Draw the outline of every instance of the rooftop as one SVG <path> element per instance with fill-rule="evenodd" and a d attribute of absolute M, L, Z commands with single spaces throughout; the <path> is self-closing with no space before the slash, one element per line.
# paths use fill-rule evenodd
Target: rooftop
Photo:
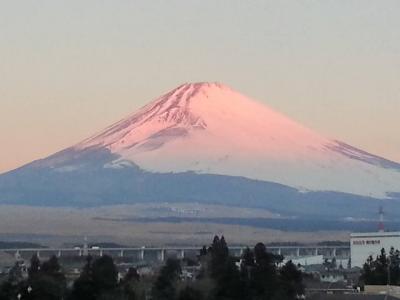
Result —
<path fill-rule="evenodd" d="M 364 237 L 400 237 L 400 232 L 396 231 L 398 232 L 374 232 L 356 233 L 351 233 L 351 238 Z"/>

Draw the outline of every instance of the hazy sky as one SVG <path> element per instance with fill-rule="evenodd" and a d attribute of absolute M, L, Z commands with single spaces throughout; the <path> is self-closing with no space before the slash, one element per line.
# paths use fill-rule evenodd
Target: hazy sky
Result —
<path fill-rule="evenodd" d="M 220 81 L 249 96 L 264 102 L 279 111 L 329 137 L 340 139 L 353 145 L 400 162 L 400 1 L 351 1 L 347 0 L 305 1 L 164 0 L 154 1 L 115 0 L 111 1 L 0 0 L 0 172 L 8 170 L 71 145 L 118 120 L 163 93 L 184 82 L 201 81 Z"/>

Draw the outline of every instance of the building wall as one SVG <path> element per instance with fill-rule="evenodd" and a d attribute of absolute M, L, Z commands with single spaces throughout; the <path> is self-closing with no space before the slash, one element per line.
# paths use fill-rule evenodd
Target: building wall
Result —
<path fill-rule="evenodd" d="M 398 286 L 377 285 L 365 285 L 364 289 L 366 294 L 387 294 L 394 297 L 399 298 L 400 296 L 400 287 Z"/>
<path fill-rule="evenodd" d="M 385 248 L 386 252 L 389 252 L 390 248 L 393 247 L 396 249 L 400 249 L 400 232 L 375 232 L 371 233 L 355 233 L 351 234 L 350 245 L 351 249 L 351 263 L 352 267 L 362 267 L 366 260 L 371 254 L 374 258 L 380 254 L 382 248 Z"/>

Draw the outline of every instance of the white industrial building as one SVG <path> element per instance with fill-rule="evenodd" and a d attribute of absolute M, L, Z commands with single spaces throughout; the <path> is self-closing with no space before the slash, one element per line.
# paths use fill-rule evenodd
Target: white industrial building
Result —
<path fill-rule="evenodd" d="M 388 232 L 378 231 L 380 232 L 362 233 L 352 233 L 350 237 L 351 267 L 362 267 L 365 262 L 370 255 L 372 255 L 374 259 L 380 254 L 382 248 L 384 248 L 387 254 L 389 252 L 391 247 L 395 248 L 400 250 L 400 232 Z"/>
<path fill-rule="evenodd" d="M 324 261 L 323 255 L 315 255 L 311 256 L 306 256 L 294 257 L 290 258 L 290 257 L 284 259 L 283 263 L 287 263 L 289 260 L 292 261 L 293 264 L 298 265 L 305 266 L 322 264 Z"/>

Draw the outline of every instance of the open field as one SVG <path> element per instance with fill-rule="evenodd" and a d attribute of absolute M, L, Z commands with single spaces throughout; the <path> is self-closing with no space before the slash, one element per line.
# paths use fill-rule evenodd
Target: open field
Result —
<path fill-rule="evenodd" d="M 113 206 L 97 208 L 80 209 L 68 208 L 47 208 L 20 206 L 0 206 L 0 240 L 20 240 L 36 242 L 46 245 L 59 246 L 65 243 L 82 243 L 84 236 L 88 236 L 90 242 L 99 242 L 103 241 L 119 243 L 125 245 L 139 246 L 144 245 L 199 245 L 208 244 L 216 233 L 225 235 L 230 244 L 253 244 L 260 241 L 265 242 L 296 242 L 313 243 L 325 240 L 348 240 L 349 231 L 289 232 L 264 228 L 257 228 L 249 226 L 206 223 L 183 222 L 179 223 L 155 222 L 135 222 L 133 217 L 151 217 L 156 208 L 158 215 L 164 215 L 161 211 L 165 209 L 167 216 L 175 215 L 186 216 L 194 213 L 184 206 L 169 208 L 172 206 L 159 207 L 139 205 L 131 206 Z M 232 217 L 276 217 L 265 211 L 231 208 L 215 206 L 200 207 L 195 215 L 205 217 L 215 217 L 219 214 Z M 130 221 L 123 221 L 129 217 Z"/>

